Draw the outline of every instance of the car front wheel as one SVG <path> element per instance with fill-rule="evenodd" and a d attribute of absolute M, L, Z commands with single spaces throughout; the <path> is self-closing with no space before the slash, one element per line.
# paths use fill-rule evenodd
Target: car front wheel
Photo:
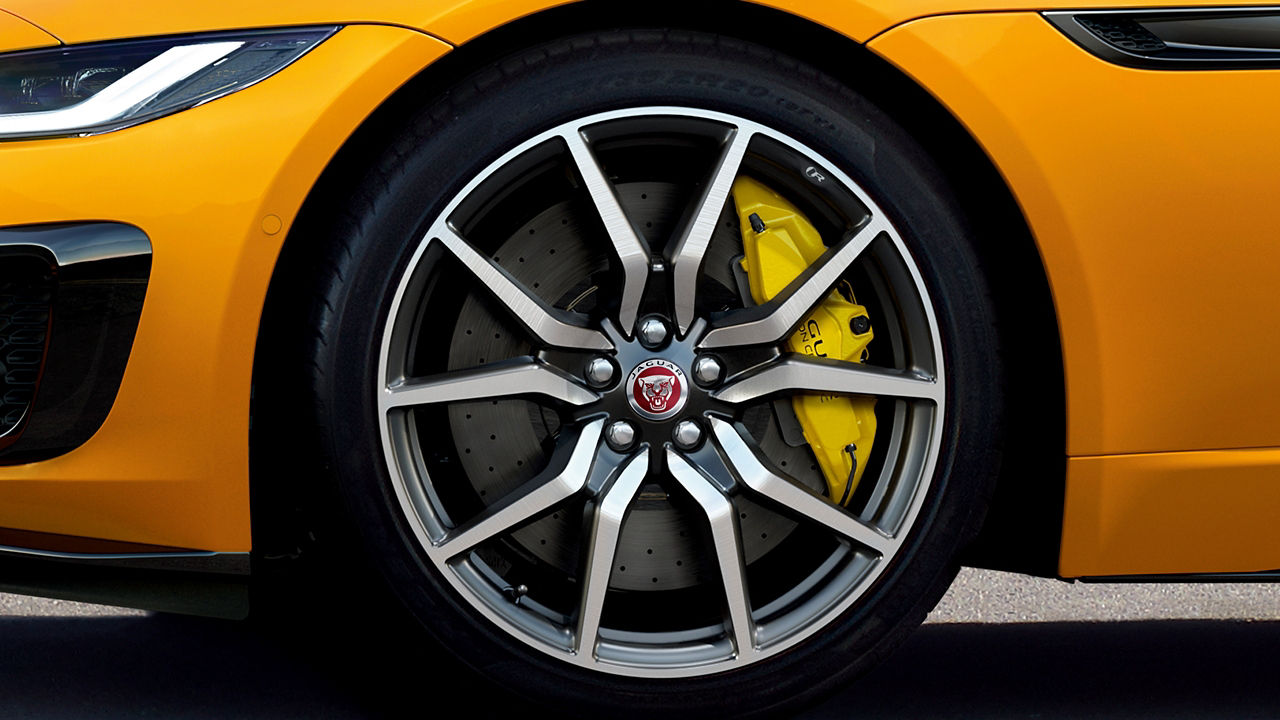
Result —
<path fill-rule="evenodd" d="M 311 366 L 324 454 L 369 557 L 424 626 L 467 663 L 521 693 L 547 701 L 638 713 L 771 712 L 837 687 L 893 646 L 935 603 L 954 573 L 954 555 L 979 521 L 996 472 L 1003 406 L 992 308 L 962 210 L 928 157 L 903 130 L 855 91 L 775 51 L 722 37 L 666 31 L 612 31 L 555 41 L 493 64 L 423 106 L 360 186 L 332 237 Z"/>

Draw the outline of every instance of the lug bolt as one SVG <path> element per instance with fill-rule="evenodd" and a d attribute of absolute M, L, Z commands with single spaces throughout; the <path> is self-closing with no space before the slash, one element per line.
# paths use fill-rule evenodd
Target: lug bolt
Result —
<path fill-rule="evenodd" d="M 703 433 L 701 427 L 696 421 L 690 420 L 683 420 L 676 425 L 673 431 L 673 440 L 677 447 L 683 450 L 691 450 L 697 447 L 701 442 Z"/>
<path fill-rule="evenodd" d="M 638 332 L 639 338 L 641 342 L 646 348 L 655 349 L 659 347 L 666 341 L 668 334 L 668 330 L 666 324 L 659 318 L 651 316 L 643 319 L 640 324 Z"/>
<path fill-rule="evenodd" d="M 615 370 L 614 365 L 608 358 L 602 357 L 597 357 L 589 362 L 584 372 L 584 375 L 588 383 L 594 387 L 599 388 L 607 386 L 613 379 Z"/>
<path fill-rule="evenodd" d="M 707 354 L 696 359 L 693 368 L 694 379 L 701 385 L 706 386 L 712 386 L 719 383 L 725 370 L 719 360 Z"/>
<path fill-rule="evenodd" d="M 626 421 L 621 420 L 611 423 L 605 430 L 606 441 L 613 450 L 620 452 L 628 450 L 634 443 L 636 438 L 636 431 L 634 426 Z"/>

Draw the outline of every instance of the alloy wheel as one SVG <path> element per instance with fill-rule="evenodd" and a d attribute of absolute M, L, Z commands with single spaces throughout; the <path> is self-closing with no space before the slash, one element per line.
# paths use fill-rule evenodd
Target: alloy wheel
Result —
<path fill-rule="evenodd" d="M 383 450 L 396 497 L 422 554 L 469 606 L 513 637 L 563 662 L 634 677 L 688 677 L 730 670 L 775 655 L 819 632 L 857 603 L 892 563 L 914 527 L 938 459 L 946 393 L 941 339 L 928 291 L 892 220 L 854 179 L 792 136 L 742 117 L 687 107 L 641 107 L 578 118 L 538 134 L 502 155 L 463 188 L 432 221 L 402 275 L 381 338 L 377 392 Z M 775 298 L 757 306 L 744 297 L 735 264 L 742 248 L 729 190 L 738 176 L 756 177 L 805 210 L 822 230 L 828 251 Z M 807 451 L 778 409 L 778 400 L 808 393 L 878 397 L 879 447 L 855 500 L 844 508 L 825 497 Z M 849 282 L 870 309 L 879 338 L 866 365 L 783 353 L 781 344 L 838 282 Z"/>

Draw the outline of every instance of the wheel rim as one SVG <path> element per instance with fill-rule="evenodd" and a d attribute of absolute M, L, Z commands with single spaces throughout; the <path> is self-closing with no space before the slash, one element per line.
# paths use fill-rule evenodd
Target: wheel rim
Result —
<path fill-rule="evenodd" d="M 719 672 L 763 660 L 811 637 L 863 598 L 900 552 L 920 513 L 938 457 L 946 393 L 941 340 L 927 289 L 899 233 L 871 196 L 834 164 L 791 136 L 743 118 L 692 108 L 649 107 L 591 115 L 548 130 L 510 150 L 477 174 L 430 223 L 399 281 L 382 334 L 377 391 L 383 452 L 395 493 L 421 552 L 470 606 L 515 638 L 565 662 L 611 673 L 640 677 L 685 677 Z M 741 173 L 764 176 L 850 228 L 806 274 L 765 305 L 729 309 L 710 306 L 709 274 L 731 181 Z M 857 507 L 847 511 L 821 497 L 760 452 L 766 441 L 748 426 L 770 399 L 802 392 L 867 395 L 884 399 L 884 451 Z M 530 168 L 563 165 L 594 224 L 576 235 L 607 258 L 595 272 L 580 295 L 550 293 L 501 263 L 497 251 L 471 242 L 507 198 L 536 193 Z M 779 344 L 839 280 L 854 274 L 880 306 L 889 358 L 880 366 L 822 362 L 778 353 Z M 657 156 L 681 143 L 706 141 L 711 171 L 662 248 L 636 223 L 634 202 L 625 208 L 623 187 L 645 183 L 644 171 L 624 183 L 600 157 L 638 147 Z M 464 409 L 488 403 L 515 428 L 524 422 L 504 404 L 537 401 L 528 423 L 544 417 L 546 458 L 490 498 L 455 500 L 480 486 L 470 437 L 458 429 Z M 477 288 L 489 308 L 524 334 L 523 355 L 482 357 L 475 367 L 451 367 L 439 338 L 437 312 L 452 308 L 440 286 L 458 275 Z M 643 591 L 618 559 L 655 540 L 702 557 L 699 572 L 681 571 Z M 642 363 L 655 363 L 678 377 L 680 408 L 649 412 L 636 404 Z M 641 618 L 645 606 L 670 597 L 706 599 L 719 594 L 719 618 Z M 541 549 L 529 529 L 562 515 L 583 527 L 559 558 Z M 662 538 L 663 524 L 642 519 L 666 517 L 697 515 L 703 540 Z M 559 566 L 558 593 L 522 581 L 526 555 L 532 568 Z M 692 372 L 703 356 L 723 364 L 723 378 L 702 386 Z M 638 329 L 655 319 L 665 324 L 668 337 L 656 345 Z M 785 528 L 785 539 L 761 546 L 758 528 Z M 455 348 L 470 348 L 473 329 L 454 325 Z M 656 494 L 673 506 L 645 514 L 638 510 Z M 451 434 L 456 453 L 438 449 L 437 434 Z M 583 297 L 593 297 L 594 310 L 579 313 Z M 785 521 L 751 519 L 771 512 Z"/>

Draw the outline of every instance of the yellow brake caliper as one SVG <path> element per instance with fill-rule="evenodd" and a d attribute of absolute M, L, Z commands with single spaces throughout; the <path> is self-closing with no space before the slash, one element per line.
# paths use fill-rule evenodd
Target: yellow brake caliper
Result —
<path fill-rule="evenodd" d="M 747 273 L 752 300 L 761 305 L 776 295 L 827 250 L 817 230 L 799 209 L 764 185 L 743 176 L 735 181 L 732 191 L 740 221 L 744 251 L 743 266 Z M 794 412 L 824 474 L 829 496 L 836 503 L 847 505 L 866 467 L 876 429 L 875 399 L 813 394 L 793 397 Z M 787 351 L 849 362 L 861 362 L 873 334 L 865 306 L 857 304 L 848 283 L 842 283 L 808 316 L 786 342 Z"/>

